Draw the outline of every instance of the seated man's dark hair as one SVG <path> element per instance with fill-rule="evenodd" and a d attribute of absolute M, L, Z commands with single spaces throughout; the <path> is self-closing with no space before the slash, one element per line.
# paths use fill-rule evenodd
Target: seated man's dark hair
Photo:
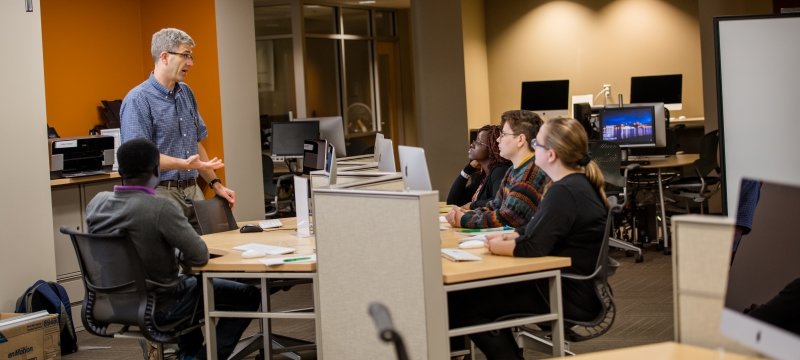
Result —
<path fill-rule="evenodd" d="M 526 110 L 511 110 L 503 113 L 501 117 L 501 128 L 506 123 L 508 123 L 514 134 L 521 134 L 525 135 L 529 150 L 534 151 L 533 147 L 530 145 L 530 141 L 534 139 L 537 135 L 539 130 L 544 122 L 539 115 L 532 111 Z"/>
<path fill-rule="evenodd" d="M 131 178 L 150 177 L 159 166 L 160 153 L 154 144 L 148 140 L 143 138 L 138 138 L 126 142 L 121 145 L 117 151 L 118 172 L 125 178 Z"/>

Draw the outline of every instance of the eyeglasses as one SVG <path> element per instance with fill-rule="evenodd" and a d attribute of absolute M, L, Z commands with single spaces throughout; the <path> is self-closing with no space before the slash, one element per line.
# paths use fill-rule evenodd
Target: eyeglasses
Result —
<path fill-rule="evenodd" d="M 165 51 L 168 53 L 174 55 L 178 55 L 182 57 L 187 60 L 192 60 L 193 62 L 193 54 L 191 53 L 182 53 L 169 51 Z"/>
<path fill-rule="evenodd" d="M 501 132 L 501 135 L 497 138 L 501 138 L 500 139 L 506 136 L 518 136 L 521 134 L 509 133 Z"/>
<path fill-rule="evenodd" d="M 547 150 L 550 148 L 545 145 L 539 144 L 537 140 L 534 138 L 531 142 L 531 146 L 534 147 L 539 147 L 544 149 Z"/>

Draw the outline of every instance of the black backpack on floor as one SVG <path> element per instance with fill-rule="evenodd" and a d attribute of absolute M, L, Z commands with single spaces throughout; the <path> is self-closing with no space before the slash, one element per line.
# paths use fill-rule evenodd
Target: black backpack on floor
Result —
<path fill-rule="evenodd" d="M 60 330 L 60 346 L 62 355 L 73 353 L 78 350 L 77 342 L 77 338 L 74 327 L 70 302 L 66 291 L 62 286 L 55 282 L 49 282 L 42 280 L 38 280 L 35 284 L 28 288 L 16 302 L 16 312 L 21 313 L 29 313 L 42 310 L 46 310 L 48 313 L 58 315 Z"/>

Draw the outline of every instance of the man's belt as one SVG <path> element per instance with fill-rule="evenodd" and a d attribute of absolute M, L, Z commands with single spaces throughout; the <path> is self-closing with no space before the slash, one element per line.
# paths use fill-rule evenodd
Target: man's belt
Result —
<path fill-rule="evenodd" d="M 174 187 L 182 190 L 188 187 L 197 185 L 196 179 L 188 179 L 184 180 L 167 180 L 159 182 L 159 186 L 170 188 Z"/>

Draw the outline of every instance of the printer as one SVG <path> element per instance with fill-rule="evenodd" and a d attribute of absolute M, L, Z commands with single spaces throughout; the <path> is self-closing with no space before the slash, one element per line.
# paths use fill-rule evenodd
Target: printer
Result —
<path fill-rule="evenodd" d="M 51 179 L 76 177 L 111 173 L 115 158 L 115 147 L 114 136 L 92 136 L 65 138 L 49 138 L 49 148 Z"/>

